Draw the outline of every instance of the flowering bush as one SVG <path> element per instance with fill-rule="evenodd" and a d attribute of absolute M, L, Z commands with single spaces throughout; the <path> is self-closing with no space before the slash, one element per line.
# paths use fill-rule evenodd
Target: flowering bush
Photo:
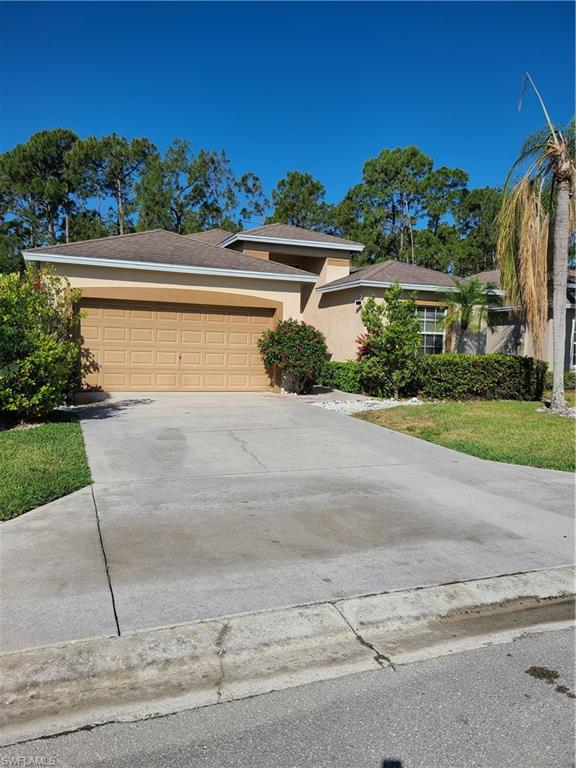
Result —
<path fill-rule="evenodd" d="M 329 356 L 324 335 L 313 326 L 293 319 L 289 319 L 279 322 L 276 328 L 264 332 L 257 343 L 265 366 L 271 371 L 277 370 L 281 373 L 284 387 L 289 391 L 301 394 L 309 392 L 313 385 L 317 383 L 325 367 Z"/>

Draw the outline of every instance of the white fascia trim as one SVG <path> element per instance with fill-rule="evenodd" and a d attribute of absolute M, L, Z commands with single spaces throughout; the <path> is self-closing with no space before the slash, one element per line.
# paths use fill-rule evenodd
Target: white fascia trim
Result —
<path fill-rule="evenodd" d="M 358 287 L 361 288 L 372 288 L 379 287 L 388 288 L 393 285 L 396 281 L 389 282 L 375 281 L 365 281 L 361 280 L 335 286 L 326 285 L 317 287 L 315 291 L 322 293 L 334 292 Z M 441 293 L 449 293 L 456 292 L 459 288 L 448 286 L 437 286 L 429 284 L 420 284 L 398 283 L 402 289 L 417 291 Z M 504 292 L 500 290 L 493 290 L 494 295 L 504 296 Z"/>
<path fill-rule="evenodd" d="M 237 241 L 243 241 L 261 243 L 266 243 L 295 246 L 303 246 L 317 248 L 332 249 L 359 252 L 364 251 L 364 246 L 360 244 L 346 244 L 316 241 L 261 236 L 245 235 L 238 233 L 233 235 L 219 244 L 220 247 L 225 247 Z"/>
<path fill-rule="evenodd" d="M 147 262 L 136 262 L 124 260 L 69 256 L 54 254 L 46 254 L 23 252 L 25 262 L 33 261 L 72 264 L 76 265 L 99 266 L 140 270 L 207 275 L 296 282 L 314 283 L 318 280 L 316 276 L 261 272 L 246 270 L 225 269 Z"/>

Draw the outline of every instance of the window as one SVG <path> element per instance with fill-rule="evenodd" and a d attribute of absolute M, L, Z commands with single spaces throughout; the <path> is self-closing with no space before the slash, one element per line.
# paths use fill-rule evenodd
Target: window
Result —
<path fill-rule="evenodd" d="M 576 317 L 572 321 L 572 329 L 571 350 L 571 368 L 576 370 Z"/>
<path fill-rule="evenodd" d="M 426 307 L 420 306 L 416 308 L 420 326 L 420 332 L 422 339 L 422 344 L 421 351 L 425 354 L 436 354 L 443 353 L 445 348 L 445 336 L 444 332 L 439 325 L 445 314 L 445 309 L 438 307 Z"/>

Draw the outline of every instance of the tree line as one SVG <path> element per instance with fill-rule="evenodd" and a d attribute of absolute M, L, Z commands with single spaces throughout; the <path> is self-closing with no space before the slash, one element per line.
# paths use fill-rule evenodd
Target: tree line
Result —
<path fill-rule="evenodd" d="M 283 222 L 360 241 L 367 247 L 357 261 L 359 265 L 392 258 L 463 275 L 494 267 L 495 222 L 502 197 L 499 188 L 468 188 L 468 174 L 459 168 L 435 167 L 433 159 L 414 146 L 384 150 L 364 163 L 359 183 L 350 188 L 339 203 L 327 203 L 325 185 L 308 173 L 291 171 L 275 185 L 268 200 L 259 177 L 252 172 L 237 176 L 225 151 L 201 150 L 194 152 L 189 141 L 176 138 L 162 154 L 148 138 L 129 139 L 116 135 L 83 139 L 67 128 L 37 132 L 27 141 L 0 155 L 0 271 L 19 269 L 21 249 L 157 228 L 188 234 L 215 227 L 237 231 L 254 222 Z"/>

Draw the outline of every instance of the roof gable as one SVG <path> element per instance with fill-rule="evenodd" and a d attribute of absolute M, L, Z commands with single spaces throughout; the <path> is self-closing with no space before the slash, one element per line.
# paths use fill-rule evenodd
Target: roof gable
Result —
<path fill-rule="evenodd" d="M 305 244 L 318 246 L 331 247 L 343 250 L 361 251 L 365 247 L 361 243 L 291 225 L 275 223 L 242 231 L 231 236 L 224 244 L 245 240 L 263 242 L 286 242 L 286 244 Z"/>
<path fill-rule="evenodd" d="M 402 285 L 424 286 L 439 289 L 454 288 L 454 283 L 452 277 L 446 273 L 395 260 L 387 260 L 356 270 L 349 275 L 318 287 L 318 291 L 343 289 L 352 285 L 365 284 L 390 284 L 396 282 Z"/>

